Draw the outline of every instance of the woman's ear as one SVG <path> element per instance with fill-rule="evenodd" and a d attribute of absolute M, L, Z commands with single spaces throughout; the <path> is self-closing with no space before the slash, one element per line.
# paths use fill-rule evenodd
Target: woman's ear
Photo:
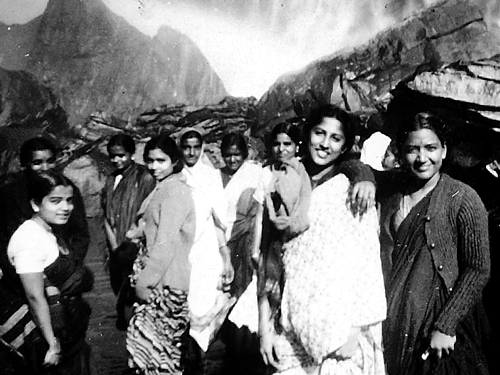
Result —
<path fill-rule="evenodd" d="M 39 212 L 40 208 L 39 207 L 35 202 L 33 199 L 31 201 L 30 199 L 30 204 L 32 208 L 35 213 Z"/>

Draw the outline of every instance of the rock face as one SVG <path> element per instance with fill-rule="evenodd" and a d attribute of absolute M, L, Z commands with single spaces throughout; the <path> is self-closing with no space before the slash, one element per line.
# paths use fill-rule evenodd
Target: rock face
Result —
<path fill-rule="evenodd" d="M 68 114 L 70 125 L 81 123 L 91 112 L 102 110 L 124 119 L 131 119 L 146 109 L 165 103 L 209 104 L 219 102 L 226 94 L 222 83 L 199 50 L 188 38 L 166 27 L 154 38 L 143 35 L 124 20 L 111 12 L 98 0 L 50 0 L 44 14 L 33 22 L 37 22 L 36 35 L 24 67 L 54 91 Z M 25 35 L 24 40 L 30 39 Z"/>
<path fill-rule="evenodd" d="M 312 63 L 300 72 L 281 77 L 258 102 L 259 127 L 256 132 L 259 136 L 282 118 L 307 114 L 310 109 L 320 103 L 334 103 L 359 114 L 366 119 L 372 117 L 377 118 L 385 109 L 392 97 L 390 92 L 401 81 L 411 80 L 416 74 L 427 71 L 435 71 L 443 66 L 460 60 L 467 61 L 477 61 L 500 53 L 499 35 L 488 29 L 479 7 L 468 1 L 447 1 L 430 8 L 408 19 L 394 28 L 381 33 L 365 45 L 350 51 L 333 55 Z"/>
<path fill-rule="evenodd" d="M 414 114 L 421 111 L 430 111 L 439 115 L 446 123 L 447 131 L 445 132 L 448 145 L 448 162 L 453 167 L 469 168 L 487 164 L 500 157 L 500 98 L 498 94 L 500 87 L 498 79 L 500 75 L 500 55 L 493 59 L 476 62 L 459 62 L 448 65 L 436 71 L 417 74 L 413 79 L 400 83 L 392 92 L 392 99 L 383 115 L 385 132 L 395 139 L 398 128 Z"/>

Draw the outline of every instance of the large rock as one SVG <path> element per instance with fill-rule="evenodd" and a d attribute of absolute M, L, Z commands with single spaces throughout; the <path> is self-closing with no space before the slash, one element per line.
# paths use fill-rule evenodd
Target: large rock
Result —
<path fill-rule="evenodd" d="M 500 98 L 498 94 L 500 90 L 500 85 L 498 79 L 500 75 L 500 56 L 494 59 L 475 62 L 460 62 L 446 66 L 441 69 L 431 72 L 422 72 L 406 82 L 401 82 L 391 93 L 393 97 L 386 110 L 383 114 L 385 132 L 395 139 L 398 129 L 416 113 L 422 111 L 430 111 L 437 114 L 445 120 L 447 129 L 446 133 L 449 150 L 447 160 L 452 167 L 469 168 L 486 164 L 500 157 Z"/>
<path fill-rule="evenodd" d="M 311 108 L 323 103 L 334 103 L 361 115 L 366 119 L 384 110 L 392 97 L 390 92 L 399 82 L 411 79 L 416 73 L 435 70 L 445 65 L 459 60 L 474 61 L 491 57 L 500 53 L 500 42 L 497 31 L 488 29 L 480 8 L 469 1 L 445 1 L 409 18 L 394 28 L 383 32 L 366 44 L 353 50 L 340 52 L 312 63 L 298 73 L 285 75 L 276 82 L 261 99 L 258 104 L 259 126 L 255 133 L 261 135 L 279 120 L 296 115 L 306 115 Z"/>
<path fill-rule="evenodd" d="M 35 20 L 37 27 L 23 29 L 23 40 L 32 44 L 26 62 L 19 56 L 20 68 L 25 68 L 52 89 L 69 115 L 69 122 L 73 125 L 80 123 L 91 113 L 98 110 L 105 111 L 123 119 L 131 119 L 146 109 L 166 103 L 183 103 L 200 105 L 219 102 L 226 94 L 224 86 L 198 48 L 185 36 L 171 29 L 163 28 L 154 39 L 144 35 L 112 12 L 100 0 L 50 0 L 44 14 Z M 35 30 L 34 43 L 27 35 L 30 30 Z M 29 47 L 23 46 L 22 51 L 26 52 Z M 12 58 L 8 66 L 13 67 Z M 15 27 L 8 32 L 15 33 Z M 0 61 L 5 60 L 0 54 Z"/>

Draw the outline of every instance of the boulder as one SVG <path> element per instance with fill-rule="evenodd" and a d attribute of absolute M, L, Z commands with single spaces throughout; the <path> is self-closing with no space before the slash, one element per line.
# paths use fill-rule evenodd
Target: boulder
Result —
<path fill-rule="evenodd" d="M 97 162 L 88 155 L 85 155 L 74 160 L 64 168 L 63 173 L 74 182 L 77 187 L 79 188 L 83 198 L 87 217 L 97 217 L 102 214 L 101 192 L 105 185 L 105 176 L 99 168 Z"/>
<path fill-rule="evenodd" d="M 442 2 L 410 17 L 393 28 L 380 33 L 366 44 L 352 50 L 344 51 L 323 58 L 310 64 L 298 73 L 284 75 L 274 83 L 259 101 L 257 108 L 259 122 L 254 134 L 261 136 L 277 122 L 285 118 L 298 115 L 303 117 L 314 107 L 323 103 L 333 103 L 358 114 L 364 121 L 364 125 L 371 119 L 380 124 L 379 114 L 384 111 L 392 98 L 391 91 L 402 81 L 406 81 L 424 72 L 433 72 L 448 64 L 458 61 L 477 61 L 500 54 L 500 41 L 497 30 L 493 28 L 488 29 L 481 8 L 473 2 L 456 0 Z"/>
<path fill-rule="evenodd" d="M 459 62 L 451 64 L 432 72 L 423 72 L 416 75 L 413 79 L 400 83 L 391 93 L 393 97 L 383 115 L 385 132 L 392 137 L 396 137 L 397 129 L 414 114 L 421 111 L 430 111 L 439 115 L 446 123 L 447 129 L 446 133 L 449 151 L 448 156 L 448 163 L 452 166 L 463 168 L 471 168 L 480 165 L 484 166 L 500 156 L 500 98 L 497 93 L 500 87 L 496 77 L 500 76 L 500 56 L 494 59 L 475 62 Z"/>

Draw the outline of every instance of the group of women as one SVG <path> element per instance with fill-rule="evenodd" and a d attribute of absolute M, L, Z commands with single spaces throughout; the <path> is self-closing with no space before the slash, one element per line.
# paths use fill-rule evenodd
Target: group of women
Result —
<path fill-rule="evenodd" d="M 484 352 L 488 325 L 481 308 L 481 293 L 489 277 L 490 262 L 486 211 L 477 194 L 468 186 L 446 175 L 441 169 L 447 153 L 445 124 L 433 114 L 423 113 L 410 117 L 399 131 L 397 142 L 402 167 L 375 174 L 350 154 L 356 135 L 351 115 L 334 105 L 325 105 L 313 110 L 301 127 L 290 121 L 277 125 L 270 136 L 270 157 L 264 168 L 249 160 L 245 137 L 232 133 L 225 136 L 220 147 L 225 165 L 217 174 L 202 170 L 202 137 L 192 133 L 181 137 L 181 148 L 167 135 L 154 136 L 144 147 L 144 162 L 157 183 L 138 209 L 136 222 L 126 235 L 140 249 L 130 278 L 136 301 L 126 335 L 130 369 L 139 374 L 183 373 L 186 335 L 194 334 L 198 342 L 210 342 L 221 325 L 209 324 L 214 315 L 193 314 L 191 304 L 203 307 L 210 290 L 216 290 L 212 299 L 234 325 L 247 327 L 259 340 L 259 351 L 270 372 L 288 374 L 489 374 Z M 44 360 L 47 365 L 58 365 L 61 352 L 43 301 L 43 269 L 51 282 L 49 264 L 62 262 L 68 252 L 52 233 L 51 228 L 66 223 L 72 211 L 72 189 L 64 179 L 41 175 L 38 183 L 46 187 L 29 196 L 35 215 L 19 228 L 9 244 L 9 257 L 16 267 L 48 347 Z M 204 271 L 199 259 L 213 260 L 198 247 L 196 258 L 193 252 L 202 237 L 205 248 L 214 247 L 216 279 Z M 47 242 L 47 254 L 33 256 L 23 231 L 40 233 L 40 241 Z M 216 192 L 219 183 L 225 195 L 225 211 L 217 206 Z M 204 285 L 199 285 L 197 275 L 203 276 Z"/>

